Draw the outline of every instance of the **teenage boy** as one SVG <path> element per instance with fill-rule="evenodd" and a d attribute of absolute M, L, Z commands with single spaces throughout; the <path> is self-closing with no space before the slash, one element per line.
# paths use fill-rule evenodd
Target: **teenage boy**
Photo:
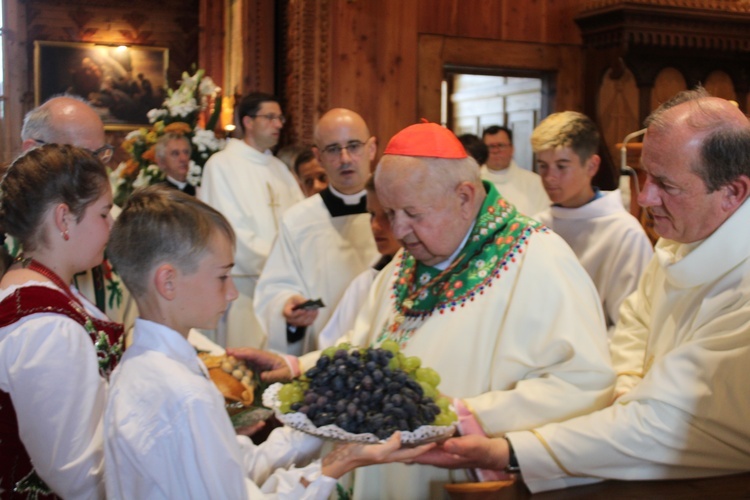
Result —
<path fill-rule="evenodd" d="M 599 133 L 594 122 L 581 113 L 567 111 L 549 115 L 533 132 L 531 138 L 532 147 L 537 159 L 537 169 L 553 206 L 534 216 L 563 237 L 571 247 L 594 282 L 601 299 L 610 336 L 619 317 L 619 307 L 623 300 L 635 290 L 640 277 L 653 254 L 651 243 L 638 221 L 624 209 L 619 191 L 603 192 L 590 184 L 599 167 L 601 159 L 596 153 L 599 143 Z"/>
<path fill-rule="evenodd" d="M 109 249 L 113 261 L 139 306 L 140 317 L 136 320 L 133 341 L 111 379 L 111 389 L 104 422 L 107 497 L 112 498 L 264 498 L 264 494 L 287 498 L 328 498 L 340 476 L 358 466 L 412 457 L 426 449 L 399 450 L 398 435 L 381 445 L 347 445 L 336 449 L 320 461 L 311 461 L 320 451 L 322 441 L 286 428 L 276 429 L 264 444 L 255 447 L 246 436 L 236 436 L 224 406 L 224 400 L 207 375 L 207 370 L 186 338 L 191 328 L 213 329 L 237 293 L 230 274 L 234 263 L 235 236 L 230 224 L 218 211 L 184 193 L 161 186 L 152 186 L 133 194 L 113 229 Z"/>

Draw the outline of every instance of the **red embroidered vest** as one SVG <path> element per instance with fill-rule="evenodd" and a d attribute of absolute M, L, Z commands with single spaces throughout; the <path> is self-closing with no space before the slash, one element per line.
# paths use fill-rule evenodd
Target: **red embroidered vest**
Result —
<path fill-rule="evenodd" d="M 10 326 L 26 316 L 38 313 L 50 313 L 61 314 L 74 320 L 83 326 L 89 334 L 95 347 L 98 359 L 100 374 L 107 379 L 119 360 L 123 351 L 124 335 L 123 325 L 94 318 L 88 315 L 86 311 L 60 291 L 45 286 L 29 286 L 19 288 L 0 303 L 0 327 Z M 30 459 L 19 437 L 18 423 L 9 393 L 0 391 L 0 498 L 20 498 L 29 497 L 42 498 L 45 494 L 54 496 L 46 485 L 34 472 Z"/>

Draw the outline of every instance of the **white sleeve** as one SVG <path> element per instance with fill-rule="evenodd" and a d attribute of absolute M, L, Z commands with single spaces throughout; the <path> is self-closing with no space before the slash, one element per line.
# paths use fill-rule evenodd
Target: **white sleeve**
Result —
<path fill-rule="evenodd" d="M 651 293 L 653 277 L 658 268 L 658 262 L 653 258 L 640 279 L 637 289 L 622 304 L 619 313 L 619 318 L 610 346 L 613 364 L 617 377 L 614 395 L 619 396 L 629 391 L 640 382 L 644 374 L 645 353 L 649 335 L 649 325 L 651 313 Z"/>
<path fill-rule="evenodd" d="M 282 217 L 282 223 L 277 237 L 257 285 L 254 299 L 255 311 L 259 321 L 268 335 L 268 348 L 279 352 L 286 353 L 288 349 L 286 334 L 286 320 L 283 314 L 283 308 L 286 303 L 293 295 L 297 294 L 310 298 L 310 293 L 303 279 L 303 266 L 300 258 L 299 249 L 295 246 L 293 237 Z"/>
<path fill-rule="evenodd" d="M 533 491 L 561 487 L 562 483 L 576 477 L 587 477 L 632 480 L 676 479 L 715 476 L 750 470 L 750 436 L 747 430 L 747 416 L 750 412 L 750 401 L 745 385 L 737 382 L 745 377 L 750 359 L 750 329 L 746 320 L 750 307 L 746 306 L 724 314 L 703 325 L 683 342 L 655 361 L 641 382 L 615 404 L 594 413 L 565 422 L 547 425 L 529 433 L 509 433 L 527 484 Z"/>
<path fill-rule="evenodd" d="M 356 318 L 367 298 L 370 288 L 377 273 L 378 272 L 371 268 L 366 270 L 356 277 L 346 289 L 329 320 L 319 334 L 317 343 L 318 349 L 323 349 L 337 344 L 338 339 L 353 329 Z"/>
<path fill-rule="evenodd" d="M 97 357 L 92 341 L 83 327 L 73 320 L 59 315 L 35 315 L 24 321 L 4 338 L 1 351 L 3 368 L 6 372 L 8 387 L 0 387 L 9 393 L 17 416 L 20 437 L 38 474 L 57 495 L 66 498 L 100 498 L 104 496 L 102 418 L 106 403 L 107 384 L 99 375 Z"/>

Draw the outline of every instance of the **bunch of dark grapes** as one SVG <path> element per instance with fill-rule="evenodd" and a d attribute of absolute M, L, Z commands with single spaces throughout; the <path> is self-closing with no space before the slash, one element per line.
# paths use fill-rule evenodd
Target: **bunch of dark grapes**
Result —
<path fill-rule="evenodd" d="M 392 343 L 384 348 L 352 349 L 346 347 L 326 350 L 318 360 L 316 366 L 310 369 L 298 380 L 281 388 L 279 398 L 282 404 L 281 410 L 304 412 L 316 427 L 333 424 L 350 433 L 371 433 L 384 440 L 398 430 L 412 431 L 423 425 L 448 425 L 455 420 L 455 414 L 449 410 L 447 398 L 440 398 L 440 405 L 432 398 L 438 394 L 436 388 L 439 378 L 433 369 L 423 373 L 437 378 L 435 385 L 415 379 L 420 360 L 411 363 L 410 373 L 401 368 L 405 358 Z"/>

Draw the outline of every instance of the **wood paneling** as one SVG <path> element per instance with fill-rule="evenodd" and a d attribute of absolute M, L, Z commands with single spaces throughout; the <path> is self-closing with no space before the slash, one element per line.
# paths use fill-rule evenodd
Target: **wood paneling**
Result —
<path fill-rule="evenodd" d="M 573 21 L 582 0 L 526 0 L 522 2 L 515 0 L 419 0 L 419 13 L 418 30 L 420 34 L 435 34 L 439 35 L 500 40 L 551 43 L 580 43 L 580 35 Z"/>

